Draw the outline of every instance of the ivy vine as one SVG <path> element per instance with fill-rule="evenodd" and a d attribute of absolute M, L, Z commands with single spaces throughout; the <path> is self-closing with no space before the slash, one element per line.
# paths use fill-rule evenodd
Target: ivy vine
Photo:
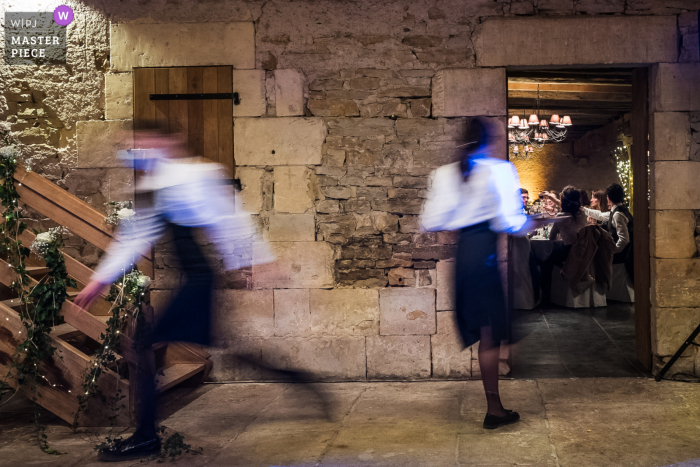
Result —
<path fill-rule="evenodd" d="M 0 252 L 14 272 L 15 278 L 10 285 L 18 301 L 19 315 L 24 327 L 24 340 L 18 345 L 6 378 L 16 378 L 18 387 L 23 386 L 29 390 L 34 408 L 34 419 L 39 447 L 48 454 L 62 454 L 49 447 L 44 425 L 40 423 L 41 411 L 38 401 L 40 394 L 36 391 L 39 385 L 56 385 L 41 374 L 39 364 L 43 361 L 54 356 L 56 348 L 51 344 L 50 331 L 61 320 L 59 312 L 67 296 L 66 286 L 73 284 L 72 279 L 68 279 L 63 258 L 59 250 L 62 245 L 62 239 L 59 232 L 51 232 L 37 240 L 45 257 L 49 273 L 47 278 L 30 289 L 31 279 L 26 268 L 26 260 L 31 250 L 22 244 L 20 236 L 27 228 L 21 218 L 21 212 L 18 205 L 19 195 L 15 186 L 14 173 L 17 167 L 19 152 L 8 129 L 2 128 L 0 132 L 0 171 L 2 175 L 2 182 L 0 186 L 0 198 L 3 209 L 2 238 L 0 242 Z"/>

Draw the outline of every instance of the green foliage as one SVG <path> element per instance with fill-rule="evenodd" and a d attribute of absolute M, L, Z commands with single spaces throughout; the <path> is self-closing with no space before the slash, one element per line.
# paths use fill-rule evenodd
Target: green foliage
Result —
<path fill-rule="evenodd" d="M 197 455 L 203 453 L 203 448 L 201 447 L 193 449 L 190 444 L 186 444 L 184 441 L 184 436 L 177 432 L 174 433 L 168 436 L 166 433 L 168 429 L 166 426 L 161 426 L 156 429 L 160 436 L 162 441 L 161 454 L 151 456 L 148 460 L 142 461 L 143 464 L 149 461 L 156 461 L 157 463 L 161 463 L 167 460 L 171 461 L 175 460 L 184 454 Z"/>
<path fill-rule="evenodd" d="M 121 394 L 121 390 L 117 390 L 117 394 L 111 395 L 102 393 L 99 389 L 99 379 L 107 367 L 116 361 L 116 357 L 120 349 L 120 338 L 130 312 L 135 309 L 134 313 L 138 323 L 143 320 L 142 308 L 147 287 L 150 283 L 150 279 L 136 269 L 125 274 L 111 285 L 106 300 L 111 303 L 111 316 L 107 322 L 107 331 L 100 335 L 101 344 L 93 356 L 92 362 L 85 372 L 82 385 L 82 393 L 78 395 L 79 407 L 74 416 L 74 428 L 77 428 L 77 424 L 80 413 L 88 409 L 88 403 L 91 397 L 95 396 L 99 397 L 110 412 L 110 430 L 104 442 L 97 447 L 111 444 L 114 440 L 113 432 L 120 409 L 126 409 L 124 402 L 125 396 Z M 137 325 L 137 331 L 143 326 Z"/>
<path fill-rule="evenodd" d="M 44 251 L 49 275 L 29 291 L 30 279 L 26 267 L 26 260 L 31 250 L 21 244 L 20 235 L 27 229 L 21 218 L 21 212 L 18 205 L 19 195 L 15 186 L 14 173 L 17 167 L 19 154 L 9 130 L 2 128 L 0 132 L 0 172 L 2 179 L 0 186 L 0 199 L 3 209 L 2 215 L 4 219 L 1 230 L 0 253 L 7 261 L 16 275 L 11 287 L 17 297 L 20 306 L 19 315 L 24 327 L 23 340 L 18 346 L 6 378 L 16 377 L 18 383 L 29 389 L 34 406 L 34 417 L 38 443 L 41 449 L 48 454 L 62 454 L 49 447 L 44 427 L 41 423 L 37 389 L 40 384 L 56 386 L 41 373 L 41 362 L 53 357 L 56 349 L 51 343 L 49 333 L 60 317 L 59 312 L 67 296 L 66 286 L 75 286 L 75 282 L 68 278 L 63 258 L 59 250 L 62 245 L 61 235 L 50 236 L 50 241 L 46 243 Z"/>

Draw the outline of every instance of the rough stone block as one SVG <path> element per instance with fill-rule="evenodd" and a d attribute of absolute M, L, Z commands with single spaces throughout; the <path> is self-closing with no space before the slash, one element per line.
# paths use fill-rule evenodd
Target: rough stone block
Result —
<path fill-rule="evenodd" d="M 300 116 L 304 115 L 304 76 L 300 71 L 292 69 L 278 69 L 274 71 L 275 81 L 275 97 L 276 113 L 277 117 L 281 117 Z"/>
<path fill-rule="evenodd" d="M 683 161 L 688 160 L 690 156 L 691 134 L 689 117 L 687 113 L 675 112 L 657 112 L 652 115 L 652 123 L 653 127 L 650 160 L 655 161 Z"/>
<path fill-rule="evenodd" d="M 433 378 L 444 379 L 469 379 L 471 376 L 471 348 L 464 348 L 462 340 L 457 326 L 454 311 L 437 313 L 437 333 L 431 336 Z"/>
<path fill-rule="evenodd" d="M 277 212 L 292 213 L 303 213 L 313 206 L 315 199 L 313 190 L 311 186 L 310 177 L 311 172 L 307 167 L 301 166 L 281 166 L 274 169 L 274 207 Z"/>
<path fill-rule="evenodd" d="M 389 284 L 391 286 L 414 287 L 416 286 L 416 271 L 413 269 L 399 267 L 391 269 L 388 274 Z"/>
<path fill-rule="evenodd" d="M 373 380 L 390 379 L 412 380 L 429 378 L 431 374 L 430 349 L 430 336 L 376 336 L 367 338 L 367 378 Z"/>
<path fill-rule="evenodd" d="M 274 214 L 269 216 L 269 240 L 272 242 L 313 242 L 315 239 L 315 219 L 313 214 Z"/>
<path fill-rule="evenodd" d="M 676 62 L 678 55 L 678 35 L 675 18 L 670 16 L 578 16 L 555 18 L 513 18 L 503 19 L 489 18 L 477 28 L 474 42 L 478 66 L 490 67 L 503 66 L 576 65 L 584 64 L 645 63 Z M 537 54 L 522 54 L 518 47 L 512 47 L 513 37 L 518 38 L 528 37 L 528 44 Z M 645 31 L 644 37 L 639 37 L 639 31 Z M 637 40 L 626 40 L 634 36 Z"/>
<path fill-rule="evenodd" d="M 274 335 L 274 323 L 273 290 L 231 290 L 219 289 L 214 295 L 215 323 L 213 327 L 216 339 L 226 339 L 232 337 L 265 337 Z"/>
<path fill-rule="evenodd" d="M 700 321 L 700 308 L 664 308 L 652 307 L 651 314 L 651 326 L 652 354 L 659 356 L 669 356 L 673 355 L 688 337 Z M 696 350 L 691 346 L 682 354 L 686 356 L 694 355 Z"/>
<path fill-rule="evenodd" d="M 264 70 L 240 70 L 234 69 L 232 75 L 233 91 L 239 93 L 240 101 L 239 105 L 233 105 L 232 114 L 235 117 L 257 117 L 265 115 L 266 110 L 265 89 L 265 74 Z"/>
<path fill-rule="evenodd" d="M 122 73 L 118 74 L 105 74 L 105 119 L 110 120 L 133 119 L 133 78 L 132 73 Z"/>
<path fill-rule="evenodd" d="M 131 120 L 97 120 L 93 121 L 77 121 L 78 168 L 91 168 L 124 167 L 124 163 L 116 158 L 116 153 L 120 150 L 133 148 L 133 129 Z"/>
<path fill-rule="evenodd" d="M 391 335 L 427 335 L 436 333 L 435 291 L 431 289 L 388 288 L 380 290 L 380 311 L 381 317 L 380 334 L 384 336 Z"/>
<path fill-rule="evenodd" d="M 661 308 L 682 307 L 697 307 L 700 302 L 700 258 L 690 259 L 651 259 L 651 284 L 652 288 L 651 299 L 653 305 Z"/>
<path fill-rule="evenodd" d="M 249 213 L 256 214 L 262 210 L 263 204 L 262 179 L 265 172 L 264 169 L 260 169 L 247 167 L 236 167 L 236 177 L 240 179 L 242 189 L 237 196 L 240 200 L 242 208 Z"/>
<path fill-rule="evenodd" d="M 131 71 L 133 67 L 203 66 L 230 65 L 238 69 L 255 69 L 255 31 L 253 22 L 204 22 L 200 23 L 184 22 L 174 23 L 170 22 L 161 24 L 135 23 L 112 23 L 110 29 L 110 62 L 113 71 Z"/>
<path fill-rule="evenodd" d="M 691 258 L 696 252 L 696 248 L 694 235 L 696 222 L 695 213 L 690 210 L 668 210 L 660 211 L 650 210 L 650 253 L 652 257 L 663 258 Z"/>
<path fill-rule="evenodd" d="M 255 264 L 253 268 L 253 283 L 256 288 L 333 288 L 333 276 L 334 266 L 333 251 L 329 244 L 322 242 L 273 242 L 268 244 L 255 243 L 254 247 L 253 260 L 258 263 L 267 245 L 276 259 L 273 263 L 264 264 Z"/>
<path fill-rule="evenodd" d="M 669 161 L 667 162 L 654 162 L 650 163 L 651 174 L 650 172 L 651 209 L 661 210 L 690 209 L 700 209 L 700 173 L 700 162 L 692 161 Z"/>
<path fill-rule="evenodd" d="M 322 148 L 326 133 L 325 123 L 319 118 L 290 118 L 269 118 L 249 119 L 243 118 L 234 120 L 234 157 L 238 166 L 295 165 L 320 165 L 322 157 Z"/>
<path fill-rule="evenodd" d="M 438 117 L 482 116 L 498 116 L 507 114 L 506 76 L 505 68 L 474 68 L 470 69 L 446 69 L 438 71 L 433 79 L 432 100 L 433 116 Z"/>
<path fill-rule="evenodd" d="M 325 99 L 321 100 L 315 99 L 310 99 L 308 102 L 308 108 L 312 115 L 320 117 L 356 116 L 360 115 L 359 109 L 355 101 L 347 99 Z"/>
<path fill-rule="evenodd" d="M 274 291 L 274 332 L 275 336 L 307 336 L 311 335 L 311 318 L 309 306 L 309 289 L 281 289 Z"/>
<path fill-rule="evenodd" d="M 700 63 L 661 63 L 651 68 L 650 79 L 650 112 L 671 112 L 694 111 L 700 110 L 700 90 L 697 85 L 700 80 Z"/>
<path fill-rule="evenodd" d="M 365 337 L 308 338 L 284 338 L 280 337 L 265 339 L 263 350 L 263 361 L 268 364 L 286 369 L 302 369 L 312 372 L 322 380 L 339 381 L 358 381 L 366 379 L 366 354 Z"/>
<path fill-rule="evenodd" d="M 440 261 L 436 263 L 437 275 L 437 295 L 436 306 L 438 311 L 449 310 L 455 310 L 455 271 L 456 263 L 453 261 Z"/>
<path fill-rule="evenodd" d="M 368 336 L 377 335 L 379 331 L 379 299 L 377 290 L 359 289 L 336 289 L 332 290 L 310 290 L 309 303 L 312 335 L 323 336 L 363 335 Z"/>
<path fill-rule="evenodd" d="M 244 337 L 222 341 L 218 341 L 214 347 L 206 348 L 211 356 L 210 359 L 213 365 L 208 377 L 217 382 L 236 381 L 257 381 L 262 380 L 263 376 L 261 367 L 249 364 L 241 360 L 240 357 L 247 357 L 260 361 L 262 357 L 262 338 L 249 338 Z"/>
<path fill-rule="evenodd" d="M 134 200 L 134 172 L 132 168 L 111 168 L 105 170 L 103 182 L 100 187 L 100 192 L 107 202 L 116 201 L 123 201 Z"/>

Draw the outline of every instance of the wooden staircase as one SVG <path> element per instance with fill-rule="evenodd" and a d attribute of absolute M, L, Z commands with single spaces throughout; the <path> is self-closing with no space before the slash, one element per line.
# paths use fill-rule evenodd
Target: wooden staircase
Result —
<path fill-rule="evenodd" d="M 40 373 L 45 376 L 37 390 L 37 403 L 68 422 L 73 424 L 85 371 L 92 363 L 91 356 L 107 328 L 106 323 L 110 316 L 110 303 L 98 299 L 88 312 L 71 301 L 88 282 L 93 273 L 91 269 L 64 253 L 67 272 L 79 284 L 77 289 L 68 291 L 69 300 L 64 303 L 61 313 L 65 322 L 54 327 L 50 335 L 53 344 L 57 349 L 54 357 L 40 363 Z M 41 176 L 18 166 L 15 174 L 16 186 L 21 202 L 43 214 L 104 251 L 114 237 L 112 226 L 104 222 L 105 215 Z M 201 382 L 207 375 L 211 367 L 208 353 L 198 346 L 179 343 L 161 344 L 153 346 L 157 372 L 157 389 L 162 392 L 186 380 Z M 98 388 L 105 394 L 116 394 L 119 389 L 125 398 L 121 402 L 129 408 L 118 412 L 116 424 L 124 426 L 134 422 L 136 379 L 124 375 L 136 375 L 136 361 L 132 340 L 134 324 L 130 320 L 121 332 L 121 350 L 116 362 L 101 375 Z M 7 374 L 17 347 L 23 340 L 24 327 L 16 310 L 18 299 L 4 297 L 0 302 L 0 371 L 3 377 Z M 109 424 L 108 417 L 113 415 L 98 397 L 91 397 L 86 411 L 81 411 L 78 423 L 84 426 L 105 426 Z M 27 260 L 27 268 L 33 285 L 49 272 L 40 258 L 32 255 Z M 14 280 L 14 272 L 8 263 L 0 259 L 0 283 L 8 287 Z M 154 274 L 153 256 L 141 256 L 137 263 L 140 271 L 153 278 Z M 36 237 L 32 232 L 26 231 L 19 237 L 23 245 L 29 247 Z M 17 388 L 17 381 L 8 381 L 13 387 Z"/>

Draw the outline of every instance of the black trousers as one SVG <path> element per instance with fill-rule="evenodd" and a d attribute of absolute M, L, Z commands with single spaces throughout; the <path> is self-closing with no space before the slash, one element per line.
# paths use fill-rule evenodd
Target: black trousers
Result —
<path fill-rule="evenodd" d="M 153 344 L 159 342 L 187 342 L 205 345 L 210 344 L 210 335 L 211 307 L 214 282 L 213 272 L 204 254 L 194 238 L 194 228 L 170 224 L 170 229 L 173 233 L 176 253 L 184 276 L 184 284 L 152 329 L 146 329 L 137 343 L 138 349 L 139 418 L 137 431 L 148 435 L 155 434 L 156 407 L 155 372 L 150 350 Z"/>

